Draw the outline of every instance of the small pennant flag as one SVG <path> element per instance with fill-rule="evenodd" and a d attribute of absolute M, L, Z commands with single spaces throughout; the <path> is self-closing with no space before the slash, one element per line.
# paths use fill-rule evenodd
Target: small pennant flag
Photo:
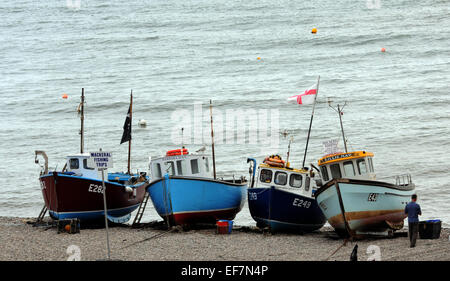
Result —
<path fill-rule="evenodd" d="M 127 116 L 125 120 L 125 122 L 123 128 L 124 129 L 121 141 L 120 145 L 121 144 L 131 140 L 131 105 L 130 105 Z"/>
<path fill-rule="evenodd" d="M 317 93 L 317 84 L 316 84 L 314 85 L 313 85 L 302 94 L 289 97 L 287 100 L 290 103 L 295 103 L 301 105 L 313 104 L 315 101 L 315 100 Z"/>

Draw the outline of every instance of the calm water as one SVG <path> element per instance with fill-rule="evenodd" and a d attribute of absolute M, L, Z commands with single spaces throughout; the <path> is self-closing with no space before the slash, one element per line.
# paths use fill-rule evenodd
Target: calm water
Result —
<path fill-rule="evenodd" d="M 294 138 L 291 161 L 294 166 L 301 166 L 311 110 L 310 106 L 300 107 L 286 103 L 287 97 L 304 91 L 320 77 L 319 93 L 306 163 L 315 163 L 322 154 L 322 141 L 341 137 L 338 116 L 326 103 L 330 98 L 334 105 L 346 103 L 343 118 L 349 149 L 364 149 L 375 153 L 374 163 L 378 177 L 410 173 L 415 183 L 425 219 L 439 218 L 450 226 L 450 208 L 450 100 L 448 87 L 450 83 L 450 10 L 448 1 L 327 0 L 323 1 L 205 1 L 129 0 L 99 4 L 95 1 L 75 1 L 3 1 L 0 5 L 0 89 L 1 97 L 0 118 L 0 176 L 2 188 L 0 195 L 0 216 L 37 216 L 43 203 L 38 181 L 39 166 L 34 163 L 34 149 L 47 151 L 51 167 L 63 168 L 65 155 L 79 151 L 79 120 L 76 111 L 82 86 L 86 95 L 86 149 L 93 151 L 102 148 L 114 154 L 114 171 L 126 170 L 127 144 L 119 145 L 131 88 L 134 94 L 132 170 L 146 171 L 149 158 L 174 147 L 179 126 L 187 127 L 183 140 L 192 152 L 208 142 L 208 103 L 211 98 L 217 114 L 214 125 L 238 131 L 250 123 L 226 124 L 225 112 L 233 108 L 240 114 L 278 110 L 279 120 L 273 127 L 289 131 Z M 260 160 L 266 155 L 276 151 L 285 156 L 288 141 L 276 132 L 271 136 L 279 139 L 279 144 L 269 148 L 264 138 L 240 140 L 222 133 L 224 141 L 215 145 L 219 175 L 249 175 L 245 157 L 252 156 Z M 197 141 L 189 126 L 194 121 L 194 102 L 203 103 L 204 140 Z M 236 224 L 254 224 L 246 207 L 236 218 Z M 256 132 L 265 132 L 273 119 L 260 118 Z M 146 221 L 160 218 L 150 207 L 145 216 Z M 138 119 L 146 119 L 149 125 L 144 129 L 137 126 Z M 310 34 L 313 27 L 318 29 L 317 34 Z M 60 98 L 66 92 L 69 99 Z"/>

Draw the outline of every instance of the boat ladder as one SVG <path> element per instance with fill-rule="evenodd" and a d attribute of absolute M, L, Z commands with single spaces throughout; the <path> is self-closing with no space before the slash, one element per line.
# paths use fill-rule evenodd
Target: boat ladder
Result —
<path fill-rule="evenodd" d="M 139 207 L 136 215 L 133 222 L 132 227 L 135 227 L 139 225 L 140 223 L 144 212 L 149 198 L 150 197 L 148 192 L 146 192 L 144 196 L 143 200 L 141 203 Z"/>
<path fill-rule="evenodd" d="M 43 218 L 44 218 L 46 213 L 48 209 L 47 208 L 45 204 L 44 206 L 40 212 L 39 216 L 37 218 L 35 223 L 39 223 L 42 222 Z"/>

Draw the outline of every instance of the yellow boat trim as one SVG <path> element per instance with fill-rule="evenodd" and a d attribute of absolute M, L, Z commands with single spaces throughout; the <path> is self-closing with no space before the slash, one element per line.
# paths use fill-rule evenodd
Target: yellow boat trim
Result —
<path fill-rule="evenodd" d="M 346 160 L 358 158 L 369 157 L 373 157 L 374 155 L 373 153 L 364 151 L 354 151 L 356 152 L 341 153 L 337 153 L 329 155 L 327 155 L 318 160 L 318 165 L 320 166 L 326 164 L 337 162 L 340 162 Z"/>
<path fill-rule="evenodd" d="M 281 167 L 272 166 L 265 164 L 260 164 L 259 167 L 262 168 L 266 168 L 280 170 L 291 172 L 304 173 L 308 173 L 308 171 L 303 169 L 296 169 L 294 168 L 290 169 Z"/>

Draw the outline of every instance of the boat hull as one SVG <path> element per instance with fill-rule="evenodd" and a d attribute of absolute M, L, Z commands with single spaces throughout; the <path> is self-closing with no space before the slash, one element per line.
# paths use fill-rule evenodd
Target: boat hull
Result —
<path fill-rule="evenodd" d="M 104 203 L 102 189 L 102 181 L 54 172 L 40 177 L 41 188 L 45 203 L 49 211 L 51 217 L 55 219 L 72 219 L 77 218 L 83 221 L 92 221 L 104 219 Z M 124 222 L 130 218 L 129 214 L 137 208 L 143 199 L 148 182 L 142 182 L 133 186 L 134 192 L 127 192 L 124 185 L 117 183 L 106 181 L 106 201 L 108 218 L 112 221 L 117 222 Z"/>
<path fill-rule="evenodd" d="M 382 232 L 392 229 L 398 229 L 402 227 L 405 216 L 404 209 L 414 191 L 414 185 L 406 186 L 397 186 L 392 184 L 376 181 L 336 179 L 329 182 L 318 190 L 316 197 L 319 206 L 329 222 L 338 233 L 347 235 L 356 236 L 360 233 L 369 232 Z"/>
<path fill-rule="evenodd" d="M 321 228 L 326 223 L 326 219 L 314 198 L 310 198 L 273 187 L 265 187 L 263 188 L 252 188 L 248 190 L 248 204 L 251 215 L 259 227 L 270 227 L 271 232 L 310 232 Z"/>
<path fill-rule="evenodd" d="M 246 183 L 234 183 L 211 179 L 189 177 L 173 176 L 166 176 L 164 178 L 151 182 L 147 189 L 156 210 L 161 217 L 172 225 L 180 225 L 200 223 L 214 223 L 220 219 L 225 219 L 232 220 L 244 205 L 247 186 Z"/>

